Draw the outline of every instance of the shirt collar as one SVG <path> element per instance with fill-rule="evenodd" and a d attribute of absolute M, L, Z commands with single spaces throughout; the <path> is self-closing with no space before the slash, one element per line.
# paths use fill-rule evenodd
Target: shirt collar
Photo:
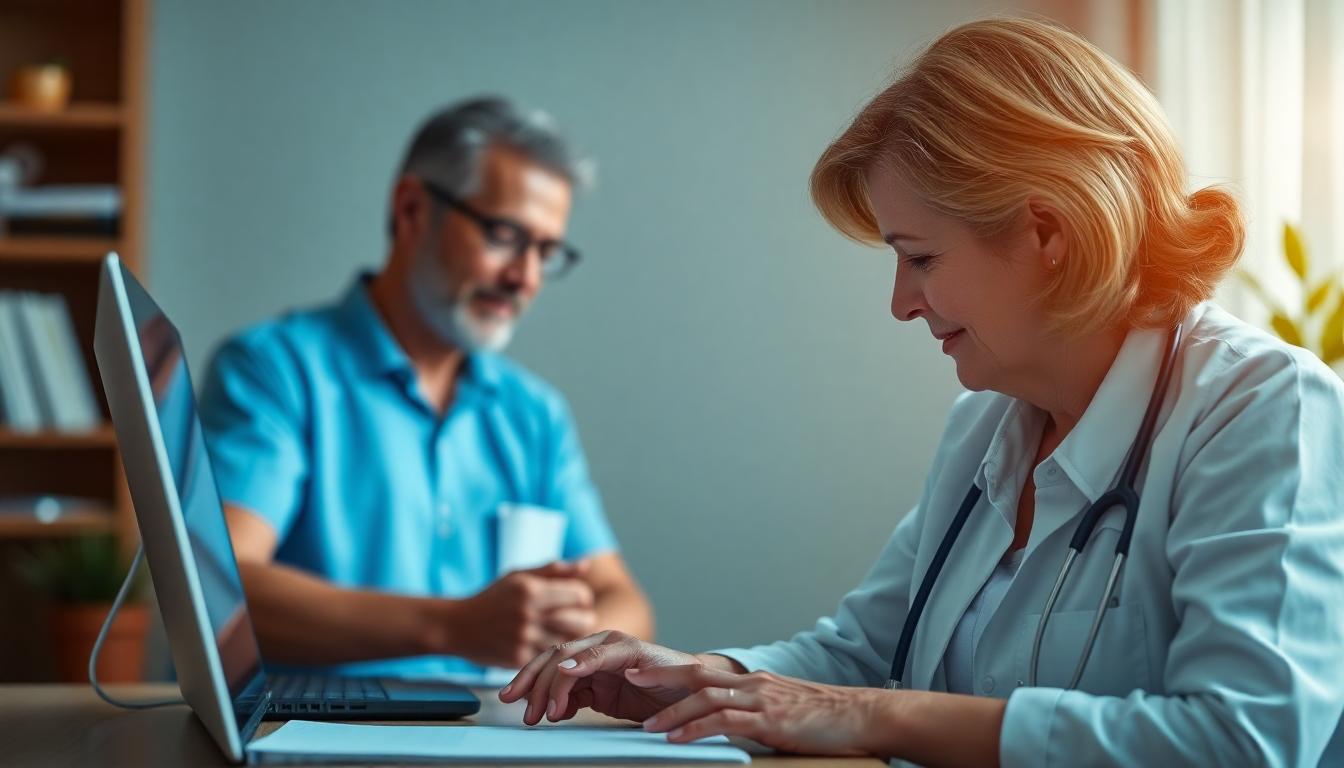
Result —
<path fill-rule="evenodd" d="M 1131 329 L 1103 381 L 1079 422 L 1051 456 L 1090 502 L 1094 502 L 1111 487 L 1138 432 L 1168 341 L 1170 330 L 1160 329 Z M 1170 393 L 1163 393 L 1164 401 Z"/>
<path fill-rule="evenodd" d="M 1013 399 L 1004 413 L 989 444 L 989 448 L 976 473 L 975 484 L 986 491 L 989 502 L 1002 512 L 1012 525 L 1015 513 L 1017 495 L 1034 458 L 1046 417 L 1043 411 L 1022 400 Z"/>
<path fill-rule="evenodd" d="M 377 375 L 386 375 L 413 381 L 415 377 L 415 370 L 412 362 L 393 335 L 373 303 L 369 293 L 369 285 L 375 275 L 366 271 L 358 275 L 340 302 L 338 311 L 342 333 L 350 341 L 359 369 Z M 464 364 L 463 380 L 491 392 L 497 389 L 502 378 L 501 361 L 493 354 L 482 352 L 468 354 Z"/>

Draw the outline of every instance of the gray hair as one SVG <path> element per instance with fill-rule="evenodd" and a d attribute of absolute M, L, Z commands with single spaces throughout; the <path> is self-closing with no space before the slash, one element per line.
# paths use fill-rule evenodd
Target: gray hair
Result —
<path fill-rule="evenodd" d="M 592 160 L 579 154 L 560 133 L 552 117 L 542 110 L 525 110 L 500 96 L 482 96 L 453 104 L 429 117 L 419 128 L 405 154 L 398 176 L 410 174 L 438 183 L 462 198 L 474 193 L 478 181 L 480 160 L 486 148 L 493 144 L 505 145 L 519 151 L 530 160 L 560 175 L 577 191 L 588 188 L 594 180 L 595 166 Z"/>

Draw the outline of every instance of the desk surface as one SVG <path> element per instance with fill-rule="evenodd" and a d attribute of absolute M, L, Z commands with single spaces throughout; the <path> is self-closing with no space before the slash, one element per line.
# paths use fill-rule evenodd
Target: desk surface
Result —
<path fill-rule="evenodd" d="M 179 706 L 140 711 L 121 710 L 101 702 L 87 685 L 0 685 L 0 764 L 31 766 L 94 766 L 98 765 L 171 766 L 228 766 L 205 729 L 186 706 Z M 753 765 L 798 768 L 876 768 L 885 764 L 875 759 L 814 758 L 753 754 Z M 483 701 L 482 711 L 466 722 L 516 725 L 521 722 L 521 706 L 499 704 L 492 689 L 476 691 Z M 107 687 L 114 695 L 131 700 L 176 696 L 175 685 L 115 685 Z M 588 712 L 575 720 L 585 725 L 617 723 L 613 720 Z M 258 733 L 262 736 L 281 726 L 280 722 L 263 722 Z M 508 768 L 493 762 L 489 768 Z"/>

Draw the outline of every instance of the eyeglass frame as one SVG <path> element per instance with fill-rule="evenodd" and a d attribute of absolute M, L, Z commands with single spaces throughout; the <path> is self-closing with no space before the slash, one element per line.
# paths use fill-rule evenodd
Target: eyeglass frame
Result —
<path fill-rule="evenodd" d="M 430 180 L 421 179 L 423 186 L 433 197 L 445 206 L 463 215 L 477 225 L 488 247 L 498 249 L 507 248 L 512 249 L 512 260 L 523 259 L 533 247 L 537 246 L 543 275 L 548 279 L 557 279 L 571 271 L 581 259 L 581 252 L 569 242 L 561 239 L 537 239 L 526 226 L 512 218 L 492 216 L 482 212 L 442 186 Z M 501 241 L 494 233 L 497 228 L 512 232 L 517 242 Z"/>

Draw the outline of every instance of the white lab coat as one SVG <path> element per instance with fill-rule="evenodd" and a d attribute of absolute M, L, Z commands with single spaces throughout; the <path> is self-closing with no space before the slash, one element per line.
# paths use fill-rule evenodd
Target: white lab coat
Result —
<path fill-rule="evenodd" d="M 1058 601 L 1043 642 L 1037 688 L 1026 686 L 1028 660 L 1037 621 L 1083 509 L 1113 485 L 1138 428 L 1168 339 L 1164 330 L 1132 331 L 1079 424 L 1037 469 L 1035 521 L 1021 568 L 974 649 L 976 693 L 1008 699 L 999 752 L 1003 765 L 1317 765 L 1344 711 L 1344 383 L 1316 358 L 1249 326 L 1207 303 L 1185 318 L 1185 335 L 1139 488 L 1142 498 L 1128 563 L 1077 691 L 1065 691 L 1110 570 L 1123 515 L 1114 510 L 1100 522 Z M 1031 406 L 994 392 L 964 394 L 954 406 L 919 503 L 897 528 L 863 583 L 844 597 L 836 613 L 789 640 L 754 648 L 720 650 L 748 667 L 834 684 L 879 686 L 886 680 L 899 633 L 916 589 L 972 481 L 985 489 L 935 585 L 913 641 L 906 687 L 946 691 L 941 664 L 954 627 L 1010 545 L 1018 495 L 1034 455 L 1043 415 Z M 1329 752 L 1344 758 L 1344 736 Z"/>

